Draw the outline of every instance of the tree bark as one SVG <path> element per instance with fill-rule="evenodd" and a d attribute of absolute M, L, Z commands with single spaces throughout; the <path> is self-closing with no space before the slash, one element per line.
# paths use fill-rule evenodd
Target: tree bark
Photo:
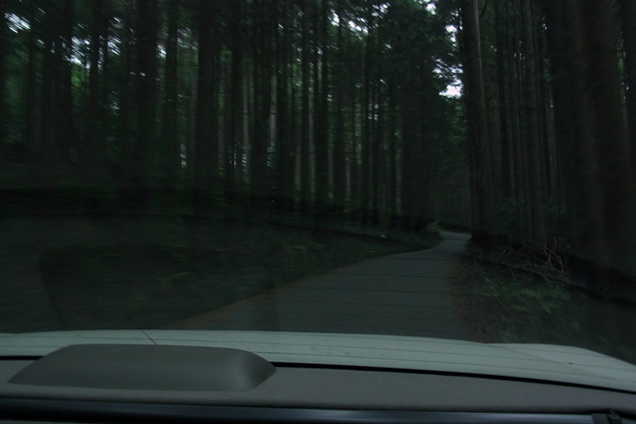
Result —
<path fill-rule="evenodd" d="M 237 163 L 240 159 L 237 155 L 237 148 L 242 142 L 243 118 L 243 72 L 244 60 L 243 50 L 244 46 L 243 35 L 245 31 L 243 17 L 245 4 L 243 0 L 229 2 L 231 17 L 230 29 L 231 41 L 230 47 L 231 55 L 230 78 L 230 86 L 226 106 L 228 110 L 225 134 L 225 191 L 227 199 L 233 199 L 236 194 Z"/>
<path fill-rule="evenodd" d="M 281 26 L 278 32 L 278 64 L 279 74 L 276 81 L 276 172 L 277 201 L 280 209 L 289 210 L 293 207 L 294 170 L 295 157 L 293 143 L 290 137 L 294 119 L 290 119 L 289 91 L 290 79 L 290 65 L 292 53 L 291 26 L 292 20 L 291 16 L 290 0 L 277 0 L 279 19 Z"/>
<path fill-rule="evenodd" d="M 76 136 L 73 121 L 73 102 L 70 58 L 73 50 L 72 42 L 74 2 L 70 0 L 65 0 L 62 4 L 56 3 L 47 4 L 45 8 L 43 46 L 41 106 L 41 118 L 40 122 L 41 144 L 40 158 L 43 167 L 47 185 L 65 175 L 69 167 L 71 146 L 76 145 Z"/>
<path fill-rule="evenodd" d="M 593 261 L 602 265 L 607 265 L 607 242 L 600 183 L 598 176 L 598 157 L 594 150 L 594 111 L 591 96 L 587 88 L 586 76 L 588 67 L 585 48 L 585 29 L 579 3 L 573 0 L 544 0 L 543 5 L 546 11 L 548 30 L 548 47 L 551 63 L 552 86 L 554 93 L 557 152 L 563 170 L 565 190 L 568 208 L 568 235 L 572 242 L 574 255 L 585 260 Z"/>
<path fill-rule="evenodd" d="M 626 87 L 626 104 L 628 125 L 630 145 L 632 161 L 632 169 L 636 169 L 636 68 L 636 3 L 632 0 L 620 0 L 620 12 L 622 28 L 624 55 L 624 67 Z"/>
<path fill-rule="evenodd" d="M 300 172 L 299 176 L 301 181 L 300 187 L 301 191 L 300 207 L 301 213 L 307 213 L 311 206 L 312 194 L 311 150 L 311 137 L 310 118 L 311 114 L 310 105 L 310 83 L 311 79 L 310 70 L 311 49 L 310 30 L 310 23 L 313 18 L 313 14 L 311 10 L 314 6 L 309 2 L 303 2 L 302 17 L 302 43 L 301 72 L 302 76 L 301 87 L 301 117 L 300 156 Z"/>
<path fill-rule="evenodd" d="M 479 9 L 477 0 L 461 0 L 464 61 L 464 83 L 466 95 L 469 129 L 469 145 L 470 153 L 472 193 L 472 217 L 473 237 L 476 241 L 487 243 L 494 233 L 493 222 L 493 191 L 490 155 L 488 149 L 488 135 L 486 125 L 487 120 L 485 100 L 481 40 L 479 20 Z"/>
<path fill-rule="evenodd" d="M 315 112 L 314 140 L 316 180 L 316 204 L 319 209 L 318 214 L 326 211 L 329 199 L 329 89 L 330 85 L 329 80 L 330 41 L 329 37 L 330 15 L 330 5 L 328 0 L 322 0 L 320 14 L 317 20 L 317 40 L 315 52 L 315 63 L 314 67 L 316 76 L 314 82 L 315 88 L 314 92 Z"/>
<path fill-rule="evenodd" d="M 526 108 L 525 112 L 527 141 L 528 173 L 529 198 L 530 240 L 539 245 L 544 244 L 546 239 L 546 230 L 544 212 L 544 195 L 542 183 L 543 164 L 542 147 L 543 141 L 540 136 L 539 119 L 538 86 L 537 80 L 538 76 L 536 72 L 537 52 L 535 47 L 535 20 L 530 2 L 523 2 L 522 8 L 524 27 L 523 39 L 525 48 L 524 52 L 525 96 Z"/>
<path fill-rule="evenodd" d="M 344 48 L 344 33 L 346 24 L 343 7 L 344 0 L 337 0 L 336 7 L 336 12 L 339 20 L 336 38 L 336 44 L 339 57 L 332 68 L 340 78 L 334 78 L 335 117 L 333 139 L 333 158 L 334 204 L 336 210 L 340 212 L 344 212 L 347 192 L 347 173 L 345 137 L 345 130 L 344 91 L 344 87 L 345 83 L 342 78 L 345 68 L 342 55 Z"/>
<path fill-rule="evenodd" d="M 138 192 L 136 193 L 139 206 L 143 209 L 150 207 L 151 197 L 151 186 L 156 165 L 155 148 L 156 126 L 157 79 L 158 17 L 158 0 L 139 0 L 137 4 L 136 25 L 137 41 L 136 46 L 137 60 L 135 69 L 136 95 L 135 101 L 136 113 L 135 149 L 134 156 L 133 186 Z"/>
<path fill-rule="evenodd" d="M 104 0 L 96 0 L 91 3 L 90 50 L 89 91 L 87 109 L 87 140 L 83 149 L 82 162 L 85 169 L 89 170 L 93 178 L 104 174 L 105 168 L 104 158 L 105 154 L 103 121 L 105 112 L 103 105 L 101 68 L 103 65 L 102 46 L 105 42 L 106 22 L 104 18 Z"/>
<path fill-rule="evenodd" d="M 254 68 L 253 72 L 254 94 L 254 135 L 251 140 L 250 161 L 250 179 L 252 198 L 255 202 L 255 206 L 267 206 L 264 202 L 268 202 L 269 188 L 268 155 L 270 127 L 270 115 L 272 84 L 272 78 L 271 59 L 272 49 L 269 41 L 274 27 L 268 2 L 263 0 L 259 0 L 251 6 L 256 8 L 256 19 L 252 43 L 254 47 Z"/>
<path fill-rule="evenodd" d="M 212 191 L 215 187 L 218 162 L 218 138 L 217 129 L 218 125 L 217 86 L 217 71 L 218 41 L 216 24 L 217 18 L 217 2 L 205 0 L 198 0 L 199 17 L 198 24 L 199 35 L 198 62 L 198 79 L 196 122 L 196 136 L 194 157 L 195 165 L 195 186 L 196 196 L 195 200 L 197 213 L 204 215 L 211 213 L 213 205 L 212 198 Z"/>
<path fill-rule="evenodd" d="M 162 127 L 163 143 L 161 154 L 161 174 L 166 187 L 176 188 L 178 180 L 178 173 L 181 166 L 181 140 L 179 136 L 179 75 L 178 68 L 179 38 L 178 34 L 179 26 L 180 9 L 178 0 L 170 0 L 167 6 L 168 22 L 167 29 L 166 48 L 163 117 Z"/>
<path fill-rule="evenodd" d="M 591 90 L 591 100 L 595 111 L 594 118 L 595 152 L 599 158 L 600 181 L 604 207 L 604 218 L 606 225 L 612 266 L 636 276 L 636 265 L 632 259 L 636 242 L 636 233 L 634 187 L 630 156 L 631 151 L 624 114 L 624 107 L 621 90 L 621 80 L 618 61 L 616 25 L 613 0 L 599 0 L 592 2 L 582 2 L 587 37 L 588 85 Z"/>
<path fill-rule="evenodd" d="M 499 130 L 499 143 L 501 147 L 501 154 L 499 158 L 501 173 L 500 185 L 501 197 L 500 202 L 508 201 L 511 198 L 513 191 L 511 144 L 512 135 L 511 134 L 510 112 L 511 108 L 511 94 L 508 86 L 508 82 L 511 77 L 509 64 L 510 50 L 509 11 L 509 2 L 495 2 L 496 54 L 497 84 L 498 94 Z"/>
<path fill-rule="evenodd" d="M 6 62 L 8 48 L 9 44 L 8 35 L 7 4 L 7 0 L 0 0 L 0 148 L 4 149 L 7 137 L 8 121 L 7 95 L 6 94 L 7 81 Z"/>

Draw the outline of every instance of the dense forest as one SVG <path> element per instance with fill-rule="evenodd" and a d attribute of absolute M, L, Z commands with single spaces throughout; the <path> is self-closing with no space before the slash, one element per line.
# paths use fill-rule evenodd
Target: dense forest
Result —
<path fill-rule="evenodd" d="M 533 245 L 550 257 L 552 252 L 567 252 L 571 256 L 634 276 L 636 272 L 634 257 L 636 223 L 633 168 L 636 144 L 636 116 L 634 107 L 636 84 L 634 21 L 635 5 L 629 0 L 570 1 L 566 0 L 523 1 L 493 1 L 461 0 L 463 43 L 462 48 L 471 174 L 472 225 L 475 235 L 488 239 L 491 234 L 498 234 Z"/>
<path fill-rule="evenodd" d="M 544 252 L 562 252 L 636 275 L 636 230 L 633 166 L 636 161 L 636 5 L 631 1 L 499 0 L 0 0 L 0 183 L 4 192 L 3 214 L 69 211 L 111 213 L 154 212 L 208 216 L 260 211 L 386 227 L 420 229 L 431 220 L 470 227 L 475 242 L 487 245 L 511 239 Z"/>
<path fill-rule="evenodd" d="M 4 14 L 2 45 L 3 116 L 2 149 L 4 162 L 28 166 L 32 173 L 26 184 L 100 188 L 99 204 L 123 197 L 125 207 L 153 208 L 179 205 L 202 213 L 229 204 L 253 204 L 322 215 L 345 216 L 369 224 L 391 223 L 398 216 L 407 218 L 406 226 L 437 215 L 444 206 L 454 222 L 466 215 L 467 189 L 450 202 L 442 197 L 466 180 L 461 127 L 457 125 L 459 100 L 439 95 L 454 78 L 454 48 L 443 19 L 417 2 L 311 1 L 99 1 L 30 1 L 3 1 Z M 189 195 L 175 202 L 174 190 Z M 12 167 L 24 177 L 23 168 Z"/>

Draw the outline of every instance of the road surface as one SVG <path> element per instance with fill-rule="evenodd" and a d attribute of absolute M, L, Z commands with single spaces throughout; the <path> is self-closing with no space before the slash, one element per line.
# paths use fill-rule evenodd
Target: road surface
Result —
<path fill-rule="evenodd" d="M 448 280 L 451 263 L 463 249 L 469 236 L 456 233 L 442 232 L 443 242 L 431 249 L 376 258 L 333 270 L 327 273 L 284 286 L 244 300 L 212 312 L 172 324 L 168 328 L 317 332 L 354 333 L 379 333 L 395 335 L 468 339 L 467 333 L 451 302 Z"/>

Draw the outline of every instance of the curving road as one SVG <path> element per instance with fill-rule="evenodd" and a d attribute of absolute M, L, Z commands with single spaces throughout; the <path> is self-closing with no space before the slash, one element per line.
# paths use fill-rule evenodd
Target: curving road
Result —
<path fill-rule="evenodd" d="M 451 263 L 464 248 L 468 235 L 442 231 L 443 242 L 431 249 L 376 258 L 333 270 L 325 274 L 303 280 L 244 300 L 216 311 L 172 324 L 169 328 L 318 332 L 349 333 L 379 333 L 397 335 L 468 339 L 466 331 L 451 302 L 448 280 Z"/>

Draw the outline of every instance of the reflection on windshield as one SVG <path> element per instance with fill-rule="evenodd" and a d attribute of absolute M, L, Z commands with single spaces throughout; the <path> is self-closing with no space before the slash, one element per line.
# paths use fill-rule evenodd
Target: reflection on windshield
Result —
<path fill-rule="evenodd" d="M 636 4 L 628 0 L 515 2 L 468 0 L 90 0 L 0 2 L 0 251 L 0 331 L 13 332 L 65 329 L 144 328 L 238 329 L 389 334 L 503 342 L 562 343 L 584 346 L 636 362 L 633 303 L 636 299 L 636 226 L 633 165 L 636 157 Z"/>

